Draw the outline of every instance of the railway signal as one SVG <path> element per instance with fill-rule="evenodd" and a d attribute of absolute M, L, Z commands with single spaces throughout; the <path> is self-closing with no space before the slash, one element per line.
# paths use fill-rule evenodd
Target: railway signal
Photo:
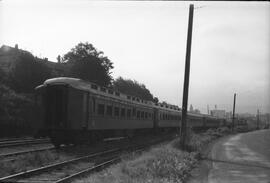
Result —
<path fill-rule="evenodd" d="M 186 128 L 187 124 L 186 119 L 187 121 L 187 113 L 188 95 L 189 82 L 190 64 L 190 57 L 191 49 L 192 33 L 193 17 L 194 5 L 192 4 L 190 4 L 189 9 L 189 16 L 188 27 L 187 42 L 186 53 L 185 68 L 184 87 L 183 92 L 182 111 L 182 118 L 180 132 L 180 145 L 182 149 L 185 149 L 186 143 L 185 145 L 186 137 L 186 133 L 187 129 Z"/>

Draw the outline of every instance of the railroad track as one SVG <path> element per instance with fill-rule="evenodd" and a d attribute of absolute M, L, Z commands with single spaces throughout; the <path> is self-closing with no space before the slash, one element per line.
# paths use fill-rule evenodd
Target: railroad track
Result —
<path fill-rule="evenodd" d="M 0 158 L 11 156 L 15 156 L 29 153 L 38 152 L 49 150 L 53 150 L 56 148 L 54 147 L 50 147 L 46 148 L 42 148 L 29 150 L 15 151 L 17 152 L 6 153 L 0 154 Z"/>
<path fill-rule="evenodd" d="M 25 140 L 14 140 L 0 141 L 0 148 L 8 147 L 17 146 L 25 145 L 38 144 L 50 143 L 50 140 L 48 139 L 27 139 Z"/>
<path fill-rule="evenodd" d="M 6 138 L 0 139 L 0 143 L 3 142 L 13 141 L 20 140 L 25 140 L 34 139 L 30 137 L 14 138 L 16 137 L 12 138 Z"/>
<path fill-rule="evenodd" d="M 100 152 L 93 153 L 88 155 L 76 158 L 61 162 L 48 165 L 34 169 L 18 173 L 4 177 L 0 178 L 0 182 L 52 182 L 56 183 L 69 182 L 75 178 L 83 175 L 110 165 L 120 160 L 120 157 L 123 152 L 128 151 L 128 152 L 141 151 L 146 148 L 154 144 L 160 143 L 165 140 L 164 139 L 156 141 L 145 144 L 138 145 L 138 144 L 133 145 L 123 148 L 116 148 Z"/>

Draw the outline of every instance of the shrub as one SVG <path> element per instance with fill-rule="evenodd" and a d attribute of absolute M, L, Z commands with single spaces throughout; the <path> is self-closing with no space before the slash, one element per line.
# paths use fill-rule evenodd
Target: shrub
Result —
<path fill-rule="evenodd" d="M 30 118 L 31 114 L 30 114 L 34 107 L 34 101 L 22 95 L 17 93 L 5 85 L 0 83 L 0 132 L 1 136 L 16 136 L 28 133 L 31 129 Z"/>

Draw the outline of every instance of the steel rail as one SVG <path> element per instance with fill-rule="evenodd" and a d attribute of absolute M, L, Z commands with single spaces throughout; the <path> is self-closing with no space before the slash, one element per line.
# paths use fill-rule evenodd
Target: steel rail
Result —
<path fill-rule="evenodd" d="M 38 139 L 36 140 L 24 140 L 12 141 L 4 142 L 0 142 L 0 148 L 9 147 L 22 145 L 26 145 L 37 144 L 50 143 L 50 140 L 48 139 Z"/>
<path fill-rule="evenodd" d="M 43 148 L 30 150 L 20 151 L 8 153 L 0 154 L 0 158 L 5 157 L 19 155 L 29 153 L 42 151 L 51 150 L 55 149 L 55 147 L 51 147 L 47 148 Z"/>
<path fill-rule="evenodd" d="M 81 171 L 77 172 L 73 174 L 58 180 L 53 183 L 64 183 L 69 182 L 75 178 L 85 175 L 85 174 L 93 172 L 99 170 L 101 168 L 103 168 L 108 167 L 108 166 L 120 161 L 121 159 L 120 155 L 116 156 L 111 157 L 109 160 L 107 160 L 102 162 L 92 167 L 89 167 Z M 146 148 L 152 145 L 152 144 L 150 145 L 146 145 L 135 150 L 134 152 L 138 152 L 142 151 Z"/>
<path fill-rule="evenodd" d="M 143 147 L 144 148 L 149 147 L 155 144 L 168 140 L 167 137 L 164 141 L 164 139 L 148 143 L 149 144 L 139 145 L 131 145 L 127 147 L 123 148 L 116 148 L 101 152 L 93 153 L 92 154 L 80 157 L 65 161 L 48 165 L 34 169 L 29 170 L 22 172 L 10 175 L 3 177 L 0 178 L 0 182 L 16 182 L 16 179 L 29 177 L 32 175 L 33 175 L 45 172 L 51 169 L 57 168 L 61 166 L 65 166 L 71 163 L 74 163 L 79 161 L 88 159 L 92 158 L 111 153 L 120 152 L 124 151 L 124 150 L 137 148 L 134 152 L 139 151 L 137 150 Z M 68 178 L 66 177 L 56 181 L 64 181 L 64 182 L 74 178 L 82 174 L 87 170 L 83 170 L 81 171 L 76 173 L 69 176 L 71 178 Z M 114 158 L 116 158 L 120 159 L 120 154 L 117 156 L 114 155 Z M 104 165 L 109 164 L 109 163 L 102 162 L 104 163 Z M 91 168 L 88 168 L 88 171 L 91 171 Z M 110 160 L 112 161 L 116 161 L 116 159 L 114 160 Z M 98 165 L 96 166 L 101 167 L 102 165 L 98 166 Z"/>
<path fill-rule="evenodd" d="M 121 160 L 120 154 L 112 157 L 108 160 L 102 162 L 94 166 L 86 168 L 86 169 L 80 171 L 68 176 L 58 180 L 53 183 L 64 183 L 69 182 L 74 179 L 81 176 L 85 175 L 85 174 L 93 172 L 98 170 L 103 167 L 103 168 L 115 163 Z M 132 146 L 129 148 L 135 148 L 135 150 L 131 152 L 135 153 L 140 152 L 151 146 L 164 141 L 168 140 L 167 137 L 166 139 L 158 140 L 154 142 L 150 142 L 149 144 L 139 145 L 136 147 L 137 146 Z"/>
<path fill-rule="evenodd" d="M 33 169 L 18 173 L 3 177 L 0 178 L 0 182 L 6 182 L 4 181 L 10 182 L 11 179 L 22 177 L 26 177 L 37 173 L 41 172 L 41 173 L 50 169 L 65 165 L 70 164 L 68 163 L 73 163 L 77 161 L 78 161 L 95 157 L 109 153 L 116 152 L 123 149 L 117 148 L 115 148 L 113 149 L 101 152 L 95 153 L 85 156 L 61 162 L 48 165 L 34 169 Z"/>
<path fill-rule="evenodd" d="M 33 138 L 29 137 L 24 137 L 22 138 L 5 138 L 7 139 L 3 138 L 5 139 L 0 139 L 0 143 L 5 142 L 13 141 L 22 140 L 33 140 Z"/>

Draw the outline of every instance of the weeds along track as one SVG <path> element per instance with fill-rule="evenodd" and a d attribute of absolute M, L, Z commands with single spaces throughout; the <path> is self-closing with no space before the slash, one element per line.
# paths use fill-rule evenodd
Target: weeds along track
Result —
<path fill-rule="evenodd" d="M 69 182 L 74 179 L 85 174 L 95 171 L 99 170 L 120 160 L 121 156 L 124 152 L 130 152 L 141 151 L 150 146 L 156 144 L 172 139 L 172 137 L 166 137 L 165 139 L 151 140 L 153 141 L 141 144 L 135 143 L 126 147 L 114 148 L 104 151 L 98 152 L 72 159 L 57 163 L 52 164 L 34 169 L 0 178 L 0 182 L 41 182 L 39 183 L 46 182 L 52 182 L 56 183 Z"/>
<path fill-rule="evenodd" d="M 26 145 L 39 144 L 50 143 L 50 140 L 48 139 L 25 139 L 21 140 L 8 140 L 0 141 L 0 148 L 10 147 L 15 146 L 21 146 Z"/>

